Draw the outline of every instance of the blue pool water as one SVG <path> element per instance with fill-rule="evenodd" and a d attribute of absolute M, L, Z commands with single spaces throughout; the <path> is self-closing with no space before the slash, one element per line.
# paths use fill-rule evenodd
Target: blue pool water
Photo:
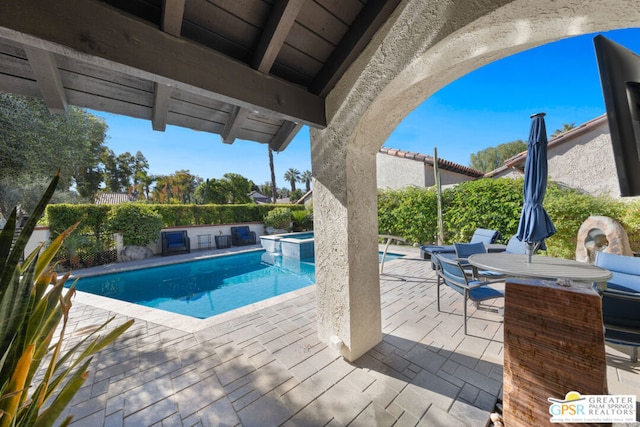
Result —
<path fill-rule="evenodd" d="M 314 233 L 312 232 L 308 232 L 310 233 L 299 233 L 286 235 L 282 236 L 284 238 L 300 240 L 303 240 L 307 239 L 314 238 Z"/>
<path fill-rule="evenodd" d="M 183 263 L 83 278 L 78 280 L 76 286 L 78 290 L 198 318 L 205 318 L 228 311 L 307 286 L 315 283 L 315 269 L 312 262 L 295 260 L 295 263 L 258 251 L 218 257 Z"/>
<path fill-rule="evenodd" d="M 385 259 L 385 263 L 386 262 L 399 258 L 403 257 L 405 255 L 400 254 L 392 253 L 387 252 Z M 381 263 L 383 254 L 382 252 L 379 252 L 378 262 Z"/>
<path fill-rule="evenodd" d="M 305 287 L 315 283 L 315 268 L 313 259 L 300 260 L 278 256 L 262 251 L 255 251 L 245 253 L 228 255 L 194 261 L 116 273 L 81 278 L 76 283 L 76 289 L 90 293 L 158 309 L 203 319 L 260 301 Z M 403 255 L 387 253 L 386 262 Z"/>

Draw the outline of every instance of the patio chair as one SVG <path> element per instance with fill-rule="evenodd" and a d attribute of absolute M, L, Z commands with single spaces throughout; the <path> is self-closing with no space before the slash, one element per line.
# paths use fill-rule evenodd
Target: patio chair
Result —
<path fill-rule="evenodd" d="M 461 259 L 465 259 L 474 254 L 481 253 L 487 253 L 487 248 L 483 242 L 471 243 L 459 243 L 454 243 L 454 248 L 457 258 Z"/>
<path fill-rule="evenodd" d="M 464 333 L 467 334 L 467 301 L 470 300 L 475 303 L 476 308 L 493 312 L 500 312 L 497 309 L 481 306 L 481 302 L 493 299 L 504 297 L 504 292 L 491 287 L 487 281 L 470 280 L 459 262 L 446 257 L 439 254 L 435 254 L 432 259 L 435 261 L 437 278 L 437 307 L 440 312 L 440 285 L 444 284 L 464 296 L 463 307 L 463 315 Z"/>
<path fill-rule="evenodd" d="M 506 253 L 519 254 L 526 254 L 526 243 L 521 241 L 514 235 L 509 240 L 507 244 L 507 246 L 505 250 Z"/>
<path fill-rule="evenodd" d="M 478 228 L 474 232 L 471 239 L 468 243 L 484 243 L 488 252 L 499 252 L 504 251 L 505 245 L 499 245 L 494 243 L 501 238 L 500 231 Z M 436 253 L 455 253 L 455 249 L 454 245 L 426 245 L 421 246 L 422 258 L 428 260 Z"/>
<path fill-rule="evenodd" d="M 237 226 L 235 227 L 231 227 L 232 245 L 237 246 L 242 246 L 256 244 L 256 233 L 250 230 L 249 226 Z"/>
<path fill-rule="evenodd" d="M 500 282 L 504 280 L 505 275 L 494 271 L 486 270 L 479 270 L 474 266 L 470 265 L 466 260 L 471 255 L 482 253 L 487 253 L 487 249 L 483 242 L 478 243 L 454 243 L 457 259 L 467 274 L 475 280 L 483 280 L 491 282 Z"/>
<path fill-rule="evenodd" d="M 179 231 L 169 231 L 161 232 L 162 248 L 162 256 L 173 254 L 183 253 L 190 253 L 190 238 L 189 238 L 186 230 L 181 230 Z"/>
<path fill-rule="evenodd" d="M 638 362 L 638 349 L 640 345 L 640 258 L 601 252 L 596 252 L 595 265 L 606 269 L 612 272 L 613 276 L 607 283 L 606 289 L 599 289 L 602 299 L 603 322 L 605 329 L 605 340 L 617 344 L 632 346 L 631 362 Z"/>

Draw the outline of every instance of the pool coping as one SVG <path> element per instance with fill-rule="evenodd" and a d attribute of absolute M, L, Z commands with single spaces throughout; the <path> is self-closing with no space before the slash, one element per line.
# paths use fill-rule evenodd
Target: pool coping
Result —
<path fill-rule="evenodd" d="M 77 290 L 73 301 L 83 304 L 101 308 L 112 312 L 173 328 L 184 332 L 191 333 L 222 323 L 227 322 L 233 319 L 301 296 L 315 291 L 316 284 L 312 284 L 303 288 L 280 295 L 203 319 L 175 313 L 168 311 L 144 306 L 137 304 L 97 295 Z"/>
<path fill-rule="evenodd" d="M 193 317 L 164 310 L 153 308 L 77 290 L 74 297 L 75 302 L 101 308 L 119 314 L 143 320 L 189 333 L 196 332 L 229 321 L 233 319 L 307 294 L 316 290 L 316 283 L 302 288 L 203 319 Z M 201 254 L 190 254 L 174 255 L 170 257 L 155 257 L 142 260 L 123 263 L 117 263 L 77 270 L 71 274 L 69 281 L 81 277 L 88 277 L 119 272 L 190 262 L 233 254 L 264 251 L 263 247 L 256 245 L 249 247 L 234 247 L 222 250 L 201 251 Z M 397 250 L 393 253 L 403 253 L 409 255 L 408 251 Z"/>

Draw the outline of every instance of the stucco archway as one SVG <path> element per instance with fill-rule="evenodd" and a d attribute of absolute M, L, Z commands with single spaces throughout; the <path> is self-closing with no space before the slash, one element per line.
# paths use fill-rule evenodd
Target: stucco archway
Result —
<path fill-rule="evenodd" d="M 319 335 L 322 340 L 343 343 L 342 355 L 353 361 L 381 340 L 379 280 L 377 272 L 377 231 L 375 155 L 391 132 L 409 112 L 436 91 L 457 78 L 488 63 L 529 48 L 564 38 L 592 32 L 636 26 L 640 23 L 640 12 L 634 2 L 623 0 L 592 2 L 575 0 L 530 2 L 526 1 L 490 1 L 474 3 L 472 8 L 464 1 L 427 2 L 423 0 L 405 0 L 327 98 L 328 128 L 311 131 L 312 165 L 314 176 L 314 209 L 316 236 L 316 265 Z"/>

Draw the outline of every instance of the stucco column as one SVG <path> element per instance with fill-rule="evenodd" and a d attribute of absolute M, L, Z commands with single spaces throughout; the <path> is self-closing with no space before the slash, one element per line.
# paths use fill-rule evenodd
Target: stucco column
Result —
<path fill-rule="evenodd" d="M 325 342 L 335 342 L 337 336 L 342 342 L 341 354 L 349 361 L 353 361 L 381 341 L 381 320 L 380 287 L 378 268 L 376 170 L 375 153 L 346 148 L 346 143 L 330 137 L 328 132 L 312 130 L 311 134 L 314 200 L 315 259 L 316 273 L 318 329 L 320 339 Z"/>

